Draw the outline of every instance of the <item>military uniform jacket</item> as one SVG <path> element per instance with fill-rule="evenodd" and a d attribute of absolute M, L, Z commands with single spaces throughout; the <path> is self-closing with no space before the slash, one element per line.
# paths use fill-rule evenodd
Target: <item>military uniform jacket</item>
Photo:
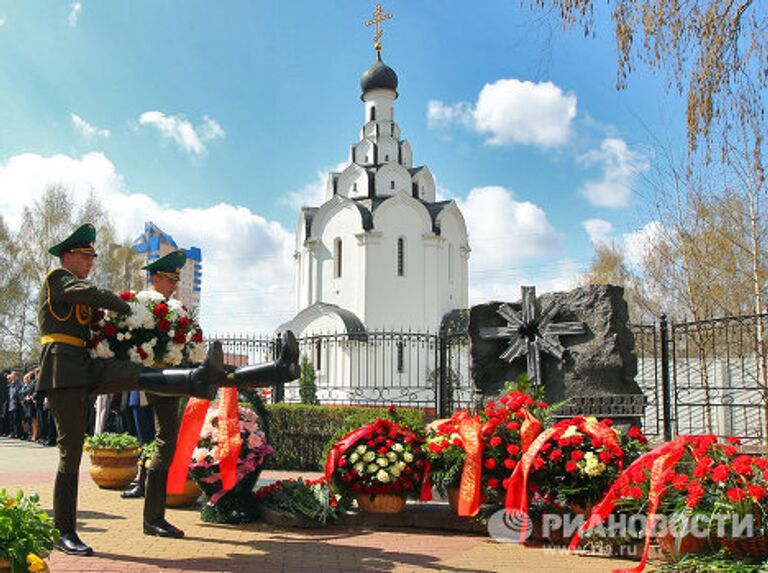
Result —
<path fill-rule="evenodd" d="M 90 338 L 90 326 L 94 309 L 101 308 L 113 310 L 124 313 L 130 312 L 129 305 L 112 292 L 100 289 L 87 281 L 79 279 L 71 272 L 63 268 L 57 268 L 47 275 L 40 292 L 38 304 L 38 323 L 42 346 L 39 378 L 37 382 L 38 392 L 53 389 L 92 386 L 91 359 L 87 350 L 87 342 Z"/>

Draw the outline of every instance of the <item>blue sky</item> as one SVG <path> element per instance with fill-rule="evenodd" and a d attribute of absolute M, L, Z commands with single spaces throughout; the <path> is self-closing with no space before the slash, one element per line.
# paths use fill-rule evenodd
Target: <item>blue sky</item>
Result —
<path fill-rule="evenodd" d="M 358 78 L 375 59 L 372 29 L 362 25 L 372 15 L 376 2 L 357 0 L 267 2 L 259 0 L 138 0 L 82 1 L 0 0 L 0 208 L 11 226 L 17 225 L 19 211 L 53 182 L 64 182 L 79 198 L 92 189 L 111 208 L 120 232 L 131 239 L 141 232 L 143 220 L 152 219 L 183 245 L 203 246 L 205 262 L 202 320 L 207 330 L 269 330 L 293 314 L 292 239 L 300 204 L 318 205 L 324 174 L 346 160 L 349 145 L 357 141 L 363 117 Z M 564 34 L 557 19 L 509 1 L 389 0 L 382 7 L 395 17 L 384 23 L 383 58 L 398 74 L 400 83 L 395 117 L 414 152 L 414 163 L 429 165 L 443 197 L 457 199 L 470 228 L 470 291 L 473 304 L 493 298 L 517 301 L 520 284 L 535 284 L 540 292 L 572 286 L 589 264 L 594 241 L 612 239 L 631 248 L 647 234 L 652 218 L 643 180 L 654 168 L 654 138 L 682 140 L 684 117 L 680 99 L 666 91 L 664 78 L 640 72 L 631 76 L 628 90 L 615 91 L 616 59 L 609 18 L 601 13 L 597 38 L 584 38 L 578 29 Z"/>

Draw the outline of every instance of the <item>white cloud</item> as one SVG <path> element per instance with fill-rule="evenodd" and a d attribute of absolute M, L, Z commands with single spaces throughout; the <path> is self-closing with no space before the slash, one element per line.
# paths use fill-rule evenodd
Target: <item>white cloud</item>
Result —
<path fill-rule="evenodd" d="M 581 194 L 586 197 L 591 204 L 602 207 L 619 208 L 628 206 L 631 202 L 632 192 L 639 175 L 647 171 L 650 166 L 648 158 L 643 152 L 632 150 L 621 138 L 606 138 L 602 142 L 599 150 L 593 150 L 581 156 L 578 160 L 583 165 L 599 165 L 602 169 L 602 176 L 598 179 L 587 181 L 580 190 Z"/>
<path fill-rule="evenodd" d="M 138 124 L 151 126 L 158 130 L 162 137 L 174 141 L 183 151 L 199 155 L 206 152 L 206 148 L 203 142 L 225 138 L 225 132 L 217 122 L 206 115 L 202 123 L 196 130 L 192 123 L 180 115 L 167 115 L 158 111 L 149 111 L 141 114 Z"/>
<path fill-rule="evenodd" d="M 550 82 L 536 83 L 514 79 L 501 79 L 483 87 L 474 106 L 462 101 L 451 106 L 435 100 L 428 103 L 428 124 L 433 127 L 453 123 L 460 123 L 488 136 L 486 142 L 491 145 L 523 144 L 549 148 L 563 145 L 569 140 L 572 121 L 576 115 L 577 97 L 571 93 L 565 94 L 560 87 Z"/>
<path fill-rule="evenodd" d="M 8 19 L 4 16 L 0 16 L 0 27 L 4 26 L 6 24 L 7 20 Z"/>
<path fill-rule="evenodd" d="M 70 4 L 70 11 L 68 15 L 68 23 L 70 27 L 76 27 L 78 23 L 79 17 L 82 10 L 82 3 L 78 1 Z"/>
<path fill-rule="evenodd" d="M 611 243 L 611 235 L 613 231 L 613 226 L 610 222 L 600 219 L 595 219 L 584 220 L 582 224 L 588 235 L 592 244 L 596 246 L 599 245 Z"/>
<path fill-rule="evenodd" d="M 315 180 L 306 184 L 299 189 L 289 192 L 281 199 L 281 203 L 287 204 L 297 211 L 305 206 L 318 207 L 326 201 L 325 195 L 328 177 L 331 172 L 341 172 L 348 166 L 348 162 L 342 162 L 331 169 L 318 171 Z"/>
<path fill-rule="evenodd" d="M 181 247 L 200 246 L 203 254 L 202 326 L 209 331 L 268 332 L 294 315 L 293 258 L 294 236 L 279 223 L 268 220 L 244 207 L 222 204 L 196 209 L 178 209 L 170 205 L 162 204 L 144 194 L 130 194 L 113 164 L 103 153 L 89 153 L 79 158 L 60 155 L 45 157 L 33 154 L 16 155 L 0 166 L 0 211 L 11 228 L 17 230 L 20 225 L 22 209 L 43 195 L 47 185 L 61 183 L 71 190 L 76 201 L 81 204 L 91 190 L 111 213 L 120 238 L 135 239 L 143 230 L 144 222 L 150 220 L 172 235 Z"/>
<path fill-rule="evenodd" d="M 84 137 L 87 139 L 91 139 L 97 137 L 109 138 L 111 134 L 109 130 L 95 127 L 90 124 L 74 113 L 70 114 L 73 127 Z"/>

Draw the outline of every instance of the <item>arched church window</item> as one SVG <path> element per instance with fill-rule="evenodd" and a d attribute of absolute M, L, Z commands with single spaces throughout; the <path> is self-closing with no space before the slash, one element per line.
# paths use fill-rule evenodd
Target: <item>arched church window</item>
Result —
<path fill-rule="evenodd" d="M 385 156 L 385 162 L 388 162 L 389 160 L 389 156 L 387 153 Z"/>
<path fill-rule="evenodd" d="M 396 181 L 392 180 L 390 182 L 390 189 L 393 190 L 395 189 L 395 182 Z"/>
<path fill-rule="evenodd" d="M 405 260 L 405 240 L 403 237 L 399 237 L 397 241 L 397 276 L 404 276 Z"/>
<path fill-rule="evenodd" d="M 370 111 L 370 115 L 369 119 L 370 121 L 374 121 L 376 118 L 376 110 L 375 106 L 371 106 Z"/>
<path fill-rule="evenodd" d="M 357 191 L 357 182 L 353 182 L 353 186 L 352 189 L 353 191 Z"/>
<path fill-rule="evenodd" d="M 336 238 L 334 242 L 334 277 L 339 279 L 342 275 L 342 241 L 340 238 Z"/>

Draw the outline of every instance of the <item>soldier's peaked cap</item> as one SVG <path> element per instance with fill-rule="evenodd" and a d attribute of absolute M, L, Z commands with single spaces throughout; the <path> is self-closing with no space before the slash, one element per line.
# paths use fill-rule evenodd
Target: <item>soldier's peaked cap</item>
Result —
<path fill-rule="evenodd" d="M 177 250 L 171 252 L 141 268 L 148 271 L 152 274 L 159 273 L 175 280 L 179 280 L 181 270 L 184 266 L 186 262 L 186 256 L 181 250 Z"/>
<path fill-rule="evenodd" d="M 75 252 L 93 256 L 97 256 L 94 246 L 96 234 L 96 228 L 91 224 L 86 223 L 77 228 L 73 233 L 63 240 L 49 248 L 48 251 L 52 256 L 60 257 L 69 252 Z"/>

